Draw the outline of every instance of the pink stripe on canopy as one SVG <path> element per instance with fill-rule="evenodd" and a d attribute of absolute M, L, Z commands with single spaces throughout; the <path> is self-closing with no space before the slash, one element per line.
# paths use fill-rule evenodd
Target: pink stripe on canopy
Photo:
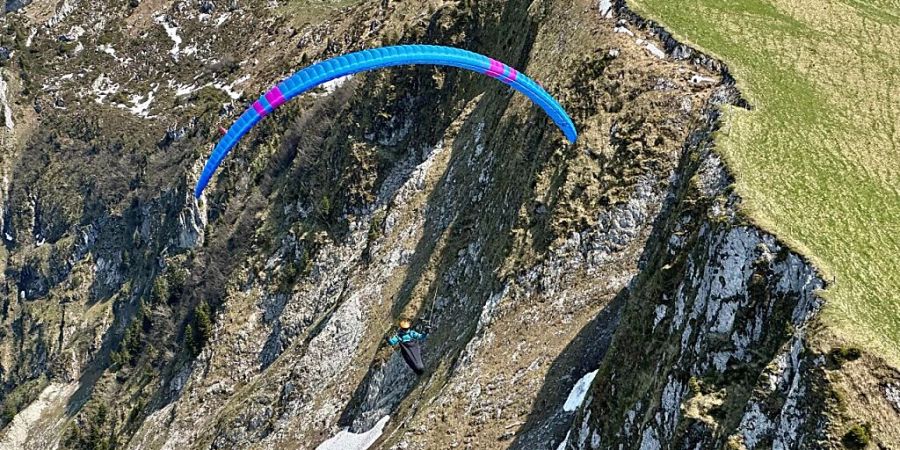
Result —
<path fill-rule="evenodd" d="M 286 100 L 278 86 L 276 86 L 268 91 L 265 95 L 266 100 L 270 103 L 273 110 L 287 101 Z"/>
<path fill-rule="evenodd" d="M 258 100 L 253 103 L 253 107 L 256 112 L 261 116 L 265 116 L 267 113 L 265 109 L 259 100 Z"/>
<path fill-rule="evenodd" d="M 489 58 L 490 62 L 490 67 L 485 74 L 491 77 L 496 78 L 501 75 L 502 75 L 505 70 L 505 65 L 502 63 L 492 58 Z"/>

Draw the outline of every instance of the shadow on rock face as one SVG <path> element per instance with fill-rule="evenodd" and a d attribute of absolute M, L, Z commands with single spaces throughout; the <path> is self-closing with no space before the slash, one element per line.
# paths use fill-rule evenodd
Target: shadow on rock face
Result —
<path fill-rule="evenodd" d="M 522 449 L 545 448 L 548 442 L 555 445 L 563 440 L 577 411 L 568 412 L 563 410 L 563 404 L 575 383 L 586 374 L 598 368 L 606 353 L 619 321 L 621 310 L 628 296 L 627 288 L 618 293 L 591 322 L 584 326 L 578 334 L 567 346 L 554 361 L 549 369 L 539 392 L 535 398 L 534 407 L 525 422 L 519 429 L 526 431 L 518 435 L 509 448 L 514 449 Z"/>

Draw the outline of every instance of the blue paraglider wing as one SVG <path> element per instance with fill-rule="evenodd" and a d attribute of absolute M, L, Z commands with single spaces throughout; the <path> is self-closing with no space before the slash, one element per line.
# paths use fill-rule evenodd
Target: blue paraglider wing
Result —
<path fill-rule="evenodd" d="M 392 66 L 422 64 L 450 66 L 469 70 L 495 78 L 522 93 L 543 109 L 562 131 L 570 142 L 576 142 L 577 132 L 572 121 L 560 104 L 535 82 L 515 69 L 489 57 L 465 50 L 450 47 L 429 45 L 400 45 L 366 50 L 342 55 L 313 65 L 301 70 L 269 90 L 249 107 L 228 130 L 215 147 L 205 165 L 194 191 L 196 198 L 200 196 L 214 173 L 226 155 L 249 130 L 264 117 L 285 102 L 329 80 L 368 70 Z"/>

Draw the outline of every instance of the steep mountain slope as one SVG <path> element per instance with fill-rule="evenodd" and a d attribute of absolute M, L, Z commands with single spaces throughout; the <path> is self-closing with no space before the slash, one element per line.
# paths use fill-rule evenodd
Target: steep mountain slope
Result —
<path fill-rule="evenodd" d="M 900 135 L 896 132 L 900 117 L 900 103 L 890 100 L 900 95 L 900 45 L 891 37 L 900 32 L 900 4 L 895 1 L 795 1 L 769 0 L 735 3 L 699 0 L 685 8 L 668 1 L 637 0 L 634 5 L 672 28 L 673 32 L 728 60 L 744 93 L 757 106 L 753 112 L 735 111 L 728 119 L 728 133 L 720 139 L 720 149 L 736 172 L 736 187 L 745 201 L 742 207 L 748 216 L 812 258 L 833 283 L 823 295 L 829 300 L 822 314 L 838 334 L 900 366 L 900 271 L 894 270 L 900 263 Z"/>
<path fill-rule="evenodd" d="M 823 283 L 804 260 L 740 219 L 727 175 L 709 148 L 721 104 L 743 104 L 720 64 L 641 27 L 640 19 L 585 1 L 507 2 L 228 2 L 39 0 L 7 7 L 2 44 L 11 51 L 2 72 L 7 126 L 2 138 L 2 308 L 0 314 L 2 448 L 314 448 L 347 427 L 338 437 L 369 431 L 380 448 L 554 448 L 567 437 L 569 447 L 630 446 L 767 445 L 784 431 L 825 441 L 866 419 L 880 443 L 897 445 L 890 399 L 900 391 L 897 374 L 868 356 L 841 366 L 852 349 L 820 357 L 806 331 L 821 303 L 814 291 Z M 491 55 L 527 72 L 560 99 L 580 128 L 580 142 L 573 147 L 529 100 L 489 78 L 450 69 L 410 67 L 361 74 L 335 82 L 282 107 L 243 140 L 199 201 L 189 194 L 211 143 L 258 92 L 308 63 L 360 48 L 412 42 L 452 45 Z M 382 341 L 390 324 L 401 315 L 432 319 L 434 329 L 426 348 L 427 373 L 418 379 Z M 856 377 L 875 417 L 841 409 L 829 376 Z M 576 380 L 600 368 L 582 409 L 562 408 Z M 776 427 L 787 409 L 810 419 Z"/>

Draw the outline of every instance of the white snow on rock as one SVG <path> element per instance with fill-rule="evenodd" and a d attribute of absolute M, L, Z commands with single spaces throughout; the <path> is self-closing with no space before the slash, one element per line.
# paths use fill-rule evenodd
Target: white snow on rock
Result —
<path fill-rule="evenodd" d="M 560 443 L 556 449 L 557 450 L 565 450 L 567 444 L 571 433 L 571 430 L 569 430 L 566 435 L 564 439 Z"/>
<path fill-rule="evenodd" d="M 331 438 L 319 445 L 316 450 L 367 450 L 383 433 L 384 427 L 391 417 L 386 415 L 379 420 L 373 428 L 363 433 L 352 433 L 346 428 Z"/>
<path fill-rule="evenodd" d="M 163 16 L 157 16 L 154 21 L 164 27 L 167 34 L 174 44 L 172 48 L 169 52 L 177 62 L 178 57 L 181 50 L 180 47 L 182 43 L 182 39 L 178 34 L 178 27 L 170 24 Z"/>
<path fill-rule="evenodd" d="M 214 87 L 221 90 L 227 94 L 231 99 L 235 100 L 239 99 L 242 95 L 244 91 L 235 91 L 234 89 L 235 85 L 242 83 L 250 78 L 249 74 L 239 78 L 228 84 L 221 83 L 213 84 Z"/>
<path fill-rule="evenodd" d="M 198 50 L 197 46 L 193 44 L 192 44 L 188 46 L 183 49 L 182 54 L 189 56 L 196 54 Z"/>
<path fill-rule="evenodd" d="M 600 0 L 599 7 L 601 17 L 608 18 L 612 16 L 612 0 Z"/>
<path fill-rule="evenodd" d="M 36 28 L 32 28 L 26 40 L 25 45 L 26 47 L 30 47 L 32 45 L 34 37 L 35 37 L 38 31 L 38 29 Z"/>
<path fill-rule="evenodd" d="M 67 33 L 61 36 L 69 41 L 75 41 L 79 40 L 81 36 L 83 36 L 86 32 L 84 28 L 78 25 L 73 25 Z"/>
<path fill-rule="evenodd" d="M 230 98 L 233 100 L 239 100 L 243 94 L 243 91 L 236 91 L 235 86 L 248 80 L 250 76 L 246 75 L 226 84 L 225 82 L 211 83 L 207 83 L 202 85 L 177 83 L 169 79 L 168 86 L 169 88 L 173 89 L 176 96 L 183 96 L 191 94 L 206 87 L 213 87 L 222 91 Z"/>
<path fill-rule="evenodd" d="M 667 310 L 667 306 L 662 304 L 661 304 L 656 307 L 653 328 L 655 330 L 659 323 L 665 318 Z"/>
<path fill-rule="evenodd" d="M 118 92 L 120 85 L 114 82 L 105 74 L 100 74 L 94 81 L 92 84 L 92 89 L 95 95 L 95 103 L 101 103 L 110 95 Z"/>
<path fill-rule="evenodd" d="M 156 86 L 144 96 L 136 95 L 131 96 L 132 107 L 128 108 L 131 113 L 144 118 L 149 118 L 149 110 L 155 94 L 159 86 Z"/>
<path fill-rule="evenodd" d="M 216 27 L 220 27 L 226 21 L 230 18 L 231 14 L 232 13 L 226 13 L 216 19 L 215 24 Z"/>
<path fill-rule="evenodd" d="M 754 449 L 772 430 L 773 424 L 761 409 L 759 404 L 754 402 L 743 416 L 739 429 L 745 446 L 750 449 Z"/>
<path fill-rule="evenodd" d="M 347 81 L 351 79 L 353 75 L 348 75 L 340 77 L 328 81 L 318 86 L 325 90 L 325 95 L 333 93 L 335 90 L 341 86 Z"/>
<path fill-rule="evenodd" d="M 643 433 L 640 448 L 640 450 L 658 450 L 661 448 L 661 444 L 657 436 L 655 431 L 652 427 L 648 427 Z"/>
<path fill-rule="evenodd" d="M 105 53 L 117 59 L 115 49 L 109 44 L 101 44 L 96 47 L 98 51 Z"/>
<path fill-rule="evenodd" d="M 183 96 L 188 95 L 196 91 L 199 88 L 195 85 L 187 85 L 177 84 L 179 85 L 174 85 L 175 89 L 175 96 Z"/>
<path fill-rule="evenodd" d="M 52 28 L 60 23 L 70 14 L 75 10 L 75 3 L 71 0 L 63 0 L 63 1 L 52 17 L 47 21 L 47 25 Z"/>
<path fill-rule="evenodd" d="M 567 412 L 573 412 L 582 404 L 589 389 L 598 371 L 596 370 L 584 375 L 575 385 L 572 389 L 563 406 L 563 410 Z"/>
<path fill-rule="evenodd" d="M 0 105 L 2 105 L 3 114 L 4 118 L 4 123 L 7 129 L 11 130 L 14 128 L 13 115 L 9 103 L 7 96 L 7 92 L 8 86 L 6 81 L 3 77 L 0 71 Z"/>

